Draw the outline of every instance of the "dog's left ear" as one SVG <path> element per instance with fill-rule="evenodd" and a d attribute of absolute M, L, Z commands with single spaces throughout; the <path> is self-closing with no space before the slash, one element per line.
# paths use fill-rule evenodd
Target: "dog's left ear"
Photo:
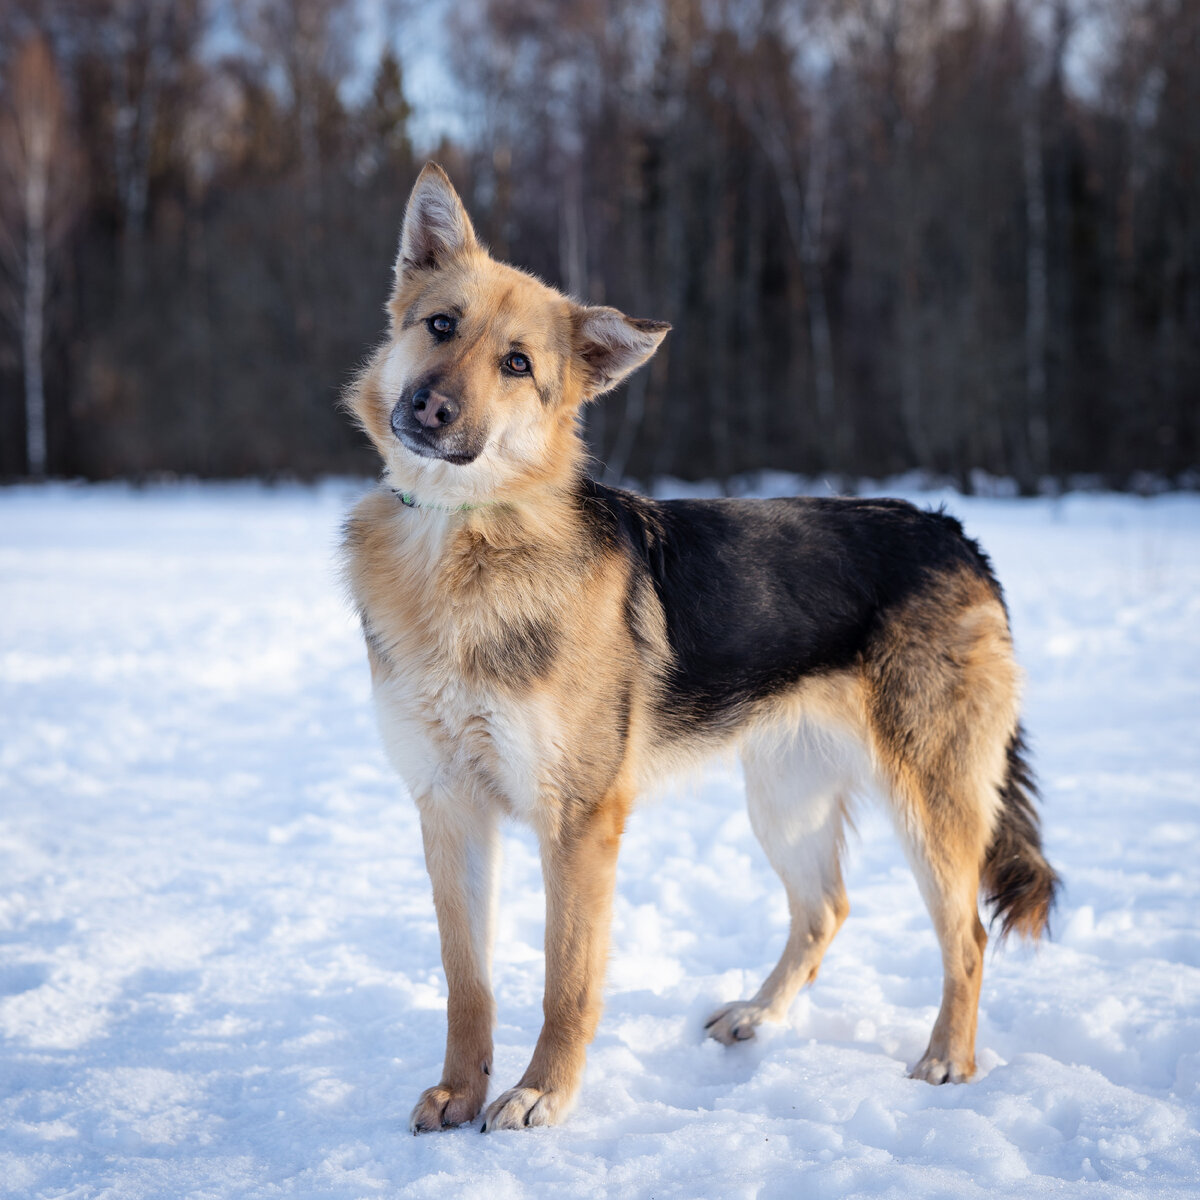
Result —
<path fill-rule="evenodd" d="M 575 325 L 574 338 L 575 351 L 584 368 L 584 397 L 589 399 L 609 391 L 652 356 L 672 326 L 666 322 L 628 317 L 613 307 L 579 307 L 574 312 Z"/>
<path fill-rule="evenodd" d="M 415 184 L 407 204 L 396 267 L 397 279 L 409 271 L 437 268 L 457 254 L 477 245 L 471 221 L 458 195 L 445 172 L 435 163 L 426 163 Z"/>

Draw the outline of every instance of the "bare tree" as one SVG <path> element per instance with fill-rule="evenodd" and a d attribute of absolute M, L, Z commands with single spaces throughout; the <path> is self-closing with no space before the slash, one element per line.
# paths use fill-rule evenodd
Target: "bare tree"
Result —
<path fill-rule="evenodd" d="M 1044 167 L 1043 110 L 1048 92 L 1061 86 L 1063 65 L 1073 27 L 1067 0 L 1053 0 L 1053 28 L 1048 49 L 1031 53 L 1032 62 L 1027 68 L 1021 115 L 1021 135 L 1026 217 L 1026 288 L 1027 296 L 1025 330 L 1027 426 L 1024 470 L 1031 483 L 1046 470 L 1049 456 L 1049 434 L 1046 363 L 1049 345 L 1049 281 L 1048 258 L 1049 244 L 1047 190 Z"/>
<path fill-rule="evenodd" d="M 276 68 L 282 71 L 290 97 L 299 154 L 306 219 L 313 225 L 320 221 L 322 202 L 320 182 L 323 162 L 322 122 L 336 102 L 337 89 L 351 70 L 352 44 L 358 28 L 355 8 L 344 0 L 256 0 L 239 10 L 245 30 L 262 55 L 267 69 Z"/>
<path fill-rule="evenodd" d="M 160 97 L 168 62 L 168 26 L 172 19 L 172 5 L 164 0 L 121 0 L 113 5 L 101 30 L 114 68 L 112 74 L 114 171 L 126 233 L 135 240 L 143 232 L 147 211 L 151 149 Z"/>
<path fill-rule="evenodd" d="M 43 477 L 47 469 L 46 410 L 43 365 L 50 260 L 65 237 L 77 208 L 79 188 L 78 159 L 72 142 L 66 99 L 49 45 L 43 37 L 33 37 L 22 46 L 14 59 L 5 109 L 0 113 L 0 250 L 15 286 L 10 289 L 10 305 L 20 336 L 25 401 L 27 473 L 35 477 Z"/>
<path fill-rule="evenodd" d="M 108 94 L 110 167 L 121 224 L 121 258 L 122 284 L 135 290 L 142 285 L 143 248 L 149 212 L 156 143 L 161 134 L 164 107 L 194 44 L 198 41 L 204 18 L 202 0 L 92 0 L 78 9 L 73 35 L 84 54 L 95 54 L 104 65 Z"/>

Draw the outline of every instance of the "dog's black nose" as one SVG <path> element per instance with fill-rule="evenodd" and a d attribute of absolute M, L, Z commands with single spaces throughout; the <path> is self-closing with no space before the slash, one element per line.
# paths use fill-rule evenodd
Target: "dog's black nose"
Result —
<path fill-rule="evenodd" d="M 412 406 L 415 417 L 422 426 L 435 429 L 450 425 L 459 417 L 461 406 L 457 400 L 432 391 L 427 387 L 422 387 L 415 392 L 412 398 Z"/>

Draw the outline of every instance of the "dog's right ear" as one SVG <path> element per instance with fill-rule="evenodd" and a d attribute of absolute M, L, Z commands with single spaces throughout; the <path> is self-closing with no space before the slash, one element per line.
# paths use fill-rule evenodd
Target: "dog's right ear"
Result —
<path fill-rule="evenodd" d="M 398 281 L 406 272 L 437 268 L 462 251 L 475 246 L 476 240 L 472 224 L 458 195 L 443 169 L 434 162 L 425 165 L 414 186 L 407 205 L 395 269 Z"/>
<path fill-rule="evenodd" d="M 583 393 L 585 399 L 591 399 L 617 386 L 623 379 L 651 357 L 671 328 L 668 322 L 631 318 L 611 306 L 587 307 L 575 305 L 573 309 L 575 350 L 583 369 Z"/>

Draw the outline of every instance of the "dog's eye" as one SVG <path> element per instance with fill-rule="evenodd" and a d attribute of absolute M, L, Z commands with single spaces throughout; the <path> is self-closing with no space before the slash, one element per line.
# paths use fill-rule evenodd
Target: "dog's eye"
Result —
<path fill-rule="evenodd" d="M 507 357 L 504 362 L 504 366 L 510 371 L 515 374 L 529 374 L 531 370 L 531 363 L 527 356 L 514 352 Z"/>
<path fill-rule="evenodd" d="M 426 324 L 435 337 L 442 339 L 451 335 L 456 327 L 456 319 L 444 314 L 437 314 L 427 319 Z"/>

